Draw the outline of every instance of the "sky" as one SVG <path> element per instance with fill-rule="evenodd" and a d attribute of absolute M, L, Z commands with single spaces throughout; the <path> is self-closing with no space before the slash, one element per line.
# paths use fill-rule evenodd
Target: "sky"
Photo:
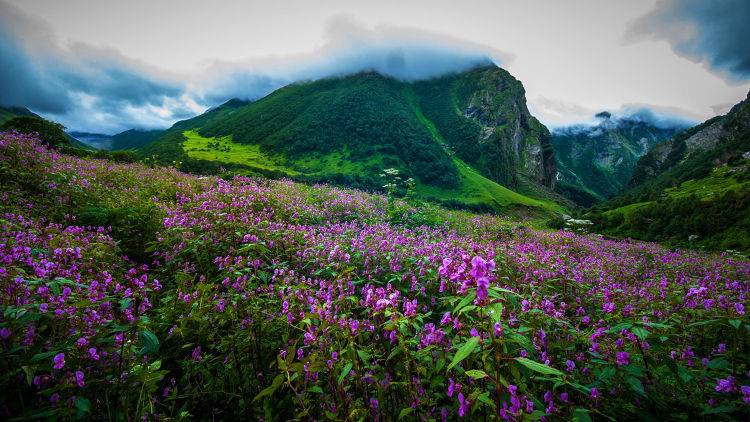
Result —
<path fill-rule="evenodd" d="M 688 0 L 452 1 L 430 0 L 212 1 L 0 0 L 0 104 L 25 106 L 74 130 L 113 133 L 130 128 L 163 128 L 231 98 L 256 99 L 288 83 L 371 70 L 406 80 L 422 79 L 464 70 L 481 63 L 495 62 L 523 82 L 531 112 L 550 128 L 593 121 L 594 114 L 605 109 L 619 115 L 647 110 L 660 116 L 670 116 L 698 122 L 724 112 L 748 95 L 750 79 L 750 0 Z"/>

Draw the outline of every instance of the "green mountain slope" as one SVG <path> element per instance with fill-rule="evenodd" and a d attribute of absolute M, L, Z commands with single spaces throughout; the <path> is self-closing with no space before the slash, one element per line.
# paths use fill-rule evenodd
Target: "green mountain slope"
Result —
<path fill-rule="evenodd" d="M 0 125 L 1 125 L 15 117 L 25 116 L 40 117 L 26 108 L 22 107 L 16 107 L 0 106 Z"/>
<path fill-rule="evenodd" d="M 165 162 L 177 162 L 187 171 L 217 171 L 221 168 L 314 181 L 322 181 L 368 189 L 381 189 L 384 182 L 380 174 L 387 168 L 397 168 L 404 179 L 414 178 L 417 193 L 424 198 L 458 206 L 502 210 L 517 206 L 537 208 L 548 212 L 560 208 L 551 201 L 555 167 L 549 131 L 527 112 L 522 84 L 505 71 L 495 66 L 484 66 L 464 73 L 427 81 L 403 82 L 374 73 L 367 73 L 289 85 L 253 102 L 230 101 L 195 118 L 177 123 L 156 140 L 139 150 L 141 155 Z"/>
<path fill-rule="evenodd" d="M 668 142 L 658 145 L 637 162 L 630 189 L 595 208 L 591 214 L 602 232 L 613 235 L 655 240 L 677 245 L 693 245 L 716 249 L 733 249 L 750 253 L 750 141 L 750 94 L 749 98 L 738 104 L 726 116 L 719 116 L 677 135 Z"/>
<path fill-rule="evenodd" d="M 646 154 L 649 149 L 661 142 L 667 141 L 684 127 L 677 124 L 666 126 L 659 125 L 634 117 L 613 118 L 608 112 L 597 114 L 598 122 L 591 126 L 575 126 L 563 128 L 554 131 L 552 141 L 554 147 L 558 173 L 557 189 L 567 197 L 583 206 L 590 206 L 616 194 L 626 187 L 631 178 L 638 159 Z"/>
<path fill-rule="evenodd" d="M 163 135 L 165 131 L 163 130 L 149 130 L 132 129 L 118 133 L 111 137 L 111 149 L 114 150 L 138 149 L 148 144 Z"/>

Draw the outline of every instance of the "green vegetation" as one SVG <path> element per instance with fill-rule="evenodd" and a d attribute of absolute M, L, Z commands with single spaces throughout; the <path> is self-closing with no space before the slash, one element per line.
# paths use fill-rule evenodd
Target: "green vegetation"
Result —
<path fill-rule="evenodd" d="M 481 67 L 462 74 L 435 80 L 412 83 L 402 82 L 373 73 L 294 84 L 280 89 L 255 102 L 230 101 L 195 118 L 180 122 L 138 151 L 139 157 L 154 162 L 177 165 L 184 171 L 207 174 L 239 174 L 284 177 L 311 182 L 326 182 L 373 191 L 383 191 L 381 172 L 394 167 L 405 178 L 415 179 L 415 195 L 453 207 L 489 211 L 505 211 L 519 207 L 530 208 L 529 214 L 548 213 L 561 208 L 552 203 L 539 178 L 546 155 L 530 156 L 524 152 L 548 138 L 547 130 L 527 113 L 522 84 L 498 67 Z M 517 122 L 517 128 L 508 133 L 496 123 Z M 491 138 L 483 138 L 487 128 L 494 128 Z M 524 136 L 517 146 L 512 138 L 517 134 Z M 537 149 L 551 152 L 551 146 L 544 144 Z M 486 104 L 477 98 L 490 97 Z"/>
<path fill-rule="evenodd" d="M 620 192 L 629 182 L 638 159 L 646 154 L 649 148 L 668 140 L 682 128 L 677 127 L 661 128 L 641 120 L 626 118 L 612 120 L 608 118 L 591 127 L 577 126 L 562 129 L 555 132 L 552 140 L 555 150 L 555 156 L 560 177 L 557 188 L 561 193 L 580 205 L 589 206 L 602 201 Z"/>
<path fill-rule="evenodd" d="M 669 245 L 702 247 L 718 250 L 730 249 L 750 253 L 750 161 L 745 155 L 750 149 L 750 104 L 747 100 L 734 107 L 730 113 L 710 120 L 674 137 L 672 141 L 658 146 L 641 159 L 635 169 L 632 188 L 622 194 L 596 206 L 588 216 L 597 223 L 597 229 L 607 235 L 659 241 Z M 691 145 L 686 141 L 694 136 Z"/>
<path fill-rule="evenodd" d="M 138 149 L 150 143 L 159 137 L 164 133 L 164 130 L 145 130 L 131 129 L 112 136 L 112 150 L 117 150 Z"/>
<path fill-rule="evenodd" d="M 1 125 L 12 119 L 16 117 L 23 116 L 31 116 L 40 117 L 35 114 L 26 108 L 20 107 L 6 107 L 0 106 L 0 125 Z"/>
<path fill-rule="evenodd" d="M 58 123 L 53 122 L 34 116 L 20 116 L 12 118 L 1 125 L 0 130 L 7 131 L 13 130 L 24 133 L 32 134 L 36 133 L 45 145 L 52 147 L 56 147 L 71 144 L 71 138 L 65 132 L 65 127 Z"/>

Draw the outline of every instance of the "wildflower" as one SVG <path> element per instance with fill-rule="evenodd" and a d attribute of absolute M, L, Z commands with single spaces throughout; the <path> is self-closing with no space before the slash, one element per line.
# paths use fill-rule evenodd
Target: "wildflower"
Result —
<path fill-rule="evenodd" d="M 54 369 L 62 369 L 65 365 L 65 354 L 63 353 L 57 353 L 53 358 L 54 366 L 53 364 Z"/>
<path fill-rule="evenodd" d="M 616 352 L 616 363 L 618 366 L 622 366 L 630 364 L 629 363 L 629 353 L 624 351 L 620 352 Z"/>
<path fill-rule="evenodd" d="M 568 372 L 573 372 L 575 369 L 575 363 L 571 360 L 567 360 L 566 363 L 566 367 Z"/>
<path fill-rule="evenodd" d="M 470 406 L 470 402 L 464 398 L 464 397 L 463 393 L 458 393 L 459 407 L 458 414 L 460 417 L 464 417 L 466 413 Z"/>
<path fill-rule="evenodd" d="M 85 386 L 84 375 L 85 374 L 81 371 L 76 371 L 75 374 L 75 380 L 77 385 L 82 388 L 83 387 Z"/>
<path fill-rule="evenodd" d="M 734 385 L 735 377 L 730 376 L 725 379 L 717 379 L 717 383 L 715 389 L 716 392 L 725 393 L 730 393 L 736 390 Z"/>
<path fill-rule="evenodd" d="M 590 396 L 592 399 L 596 399 L 600 397 L 598 389 L 594 387 L 595 388 L 591 388 L 590 395 Z"/>
<path fill-rule="evenodd" d="M 192 359 L 197 362 L 201 362 L 202 360 L 201 350 L 202 351 L 200 344 L 193 349 L 193 350 L 191 354 Z"/>

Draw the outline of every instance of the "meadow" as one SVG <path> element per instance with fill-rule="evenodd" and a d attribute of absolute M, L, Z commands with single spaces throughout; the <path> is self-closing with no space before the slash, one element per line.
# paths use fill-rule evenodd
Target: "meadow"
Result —
<path fill-rule="evenodd" d="M 680 419 L 747 420 L 750 416 L 750 323 L 750 261 L 740 256 L 669 249 L 656 244 L 561 231 L 537 230 L 503 217 L 448 210 L 424 203 L 328 186 L 237 176 L 230 179 L 185 174 L 173 168 L 68 156 L 46 147 L 31 135 L 0 132 L 0 418 L 7 420 L 38 419 L 177 420 L 187 419 L 314 420 L 649 420 Z"/>

